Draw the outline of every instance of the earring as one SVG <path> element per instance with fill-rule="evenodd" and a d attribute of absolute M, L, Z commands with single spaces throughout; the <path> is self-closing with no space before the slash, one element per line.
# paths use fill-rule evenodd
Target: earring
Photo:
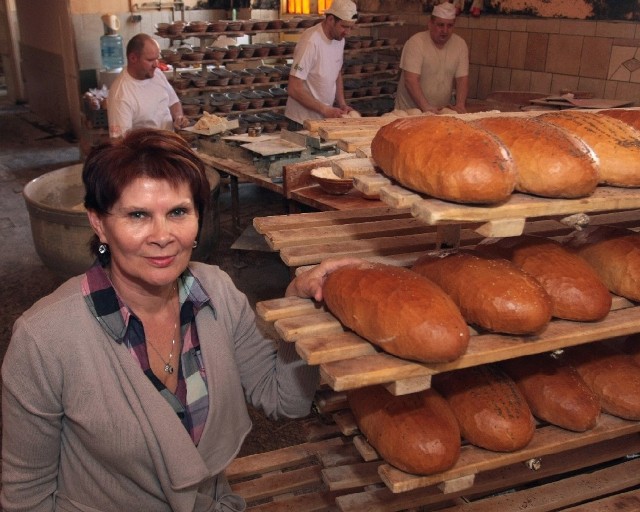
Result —
<path fill-rule="evenodd" d="M 103 255 L 107 253 L 108 249 L 108 245 L 103 243 L 101 243 L 98 248 L 98 250 L 99 254 Z"/>
<path fill-rule="evenodd" d="M 198 244 L 198 240 L 194 240 L 193 245 L 192 244 L 193 249 L 197 248 Z"/>

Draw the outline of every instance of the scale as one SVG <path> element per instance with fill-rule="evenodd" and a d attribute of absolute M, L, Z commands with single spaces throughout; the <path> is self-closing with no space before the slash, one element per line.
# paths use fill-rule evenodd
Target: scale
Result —
<path fill-rule="evenodd" d="M 340 152 L 335 141 L 322 141 L 316 137 L 309 137 L 305 132 L 291 132 L 287 130 L 282 130 L 279 135 L 267 138 L 262 135 L 260 140 L 243 144 L 239 146 L 253 153 L 253 162 L 258 172 L 268 175 L 276 183 L 282 181 L 283 167 L 288 164 L 297 163 L 315 158 L 335 155 Z"/>

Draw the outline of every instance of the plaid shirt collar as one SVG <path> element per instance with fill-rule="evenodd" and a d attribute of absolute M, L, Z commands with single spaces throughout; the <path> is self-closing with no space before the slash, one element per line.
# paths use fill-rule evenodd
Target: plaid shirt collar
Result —
<path fill-rule="evenodd" d="M 104 269 L 97 262 L 84 274 L 82 282 L 82 290 L 86 303 L 93 315 L 108 335 L 119 344 L 133 341 L 130 336 L 131 318 L 135 316 L 118 295 Z M 184 326 L 185 320 L 189 322 L 202 309 L 208 305 L 216 318 L 216 311 L 211 300 L 200 283 L 188 267 L 178 279 L 181 325 Z M 192 305 L 192 311 L 188 312 L 184 305 Z"/>

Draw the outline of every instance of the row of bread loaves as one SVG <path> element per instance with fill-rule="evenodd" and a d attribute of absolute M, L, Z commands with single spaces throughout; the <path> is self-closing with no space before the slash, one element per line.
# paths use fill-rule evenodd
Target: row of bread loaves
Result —
<path fill-rule="evenodd" d="M 605 342 L 597 342 L 570 349 L 560 356 L 550 353 L 524 357 L 507 361 L 446 372 L 434 375 L 431 390 L 395 397 L 382 386 L 365 387 L 347 392 L 348 402 L 360 430 L 385 461 L 405 472 L 424 475 L 445 471 L 455 465 L 460 454 L 461 440 L 490 451 L 513 452 L 526 447 L 534 438 L 536 427 L 534 418 L 571 431 L 582 432 L 595 428 L 602 412 L 630 420 L 640 420 L 640 367 L 634 357 Z M 640 350 L 636 339 L 632 349 L 637 354 Z"/>
<path fill-rule="evenodd" d="M 535 117 L 519 117 L 502 115 L 467 121 L 450 116 L 415 116 L 395 120 L 379 129 L 371 143 L 372 158 L 384 173 L 409 189 L 437 198 L 462 203 L 497 204 L 507 200 L 514 191 L 554 198 L 576 198 L 591 195 L 598 184 L 622 187 L 640 187 L 640 111 L 632 111 L 625 117 L 582 111 L 563 111 L 542 114 Z"/>

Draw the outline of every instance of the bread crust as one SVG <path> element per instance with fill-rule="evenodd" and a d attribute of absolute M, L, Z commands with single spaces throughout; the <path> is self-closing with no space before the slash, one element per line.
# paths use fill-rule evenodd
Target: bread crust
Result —
<path fill-rule="evenodd" d="M 609 226 L 599 226 L 574 233 L 565 240 L 566 246 L 573 250 L 591 266 L 608 289 L 613 293 L 631 300 L 640 301 L 640 235 L 631 230 Z"/>
<path fill-rule="evenodd" d="M 364 263 L 339 268 L 327 276 L 323 289 L 324 300 L 329 309 L 342 323 L 385 351 L 400 357 L 426 362 L 443 362 L 457 359 L 466 351 L 469 339 L 469 330 L 458 308 L 442 289 L 429 280 L 407 269 L 374 263 Z"/>
<path fill-rule="evenodd" d="M 525 235 L 501 240 L 495 243 L 483 246 L 485 251 L 494 246 L 515 265 L 523 271 L 532 276 L 542 285 L 551 299 L 553 317 L 576 321 L 598 321 L 606 317 L 611 308 L 612 298 L 609 291 L 596 272 L 585 260 L 556 241 L 548 238 Z"/>
<path fill-rule="evenodd" d="M 595 427 L 601 411 L 599 397 L 588 387 L 575 368 L 546 353 L 504 361 L 499 365 L 516 383 L 526 400 L 533 414 L 538 418 L 552 424 L 572 431 L 583 432 Z"/>
<path fill-rule="evenodd" d="M 606 115 L 622 121 L 626 123 L 636 129 L 640 130 L 640 110 L 630 110 L 617 108 L 615 109 L 607 109 L 598 111 L 599 114 Z"/>
<path fill-rule="evenodd" d="M 485 118 L 473 121 L 473 124 L 495 134 L 509 150 L 515 163 L 517 178 L 515 189 L 522 192 L 553 198 L 573 198 L 589 196 L 595 189 L 600 179 L 595 162 L 588 148 L 579 140 L 560 127 L 541 122 L 534 118 L 526 118 L 502 116 Z"/>
<path fill-rule="evenodd" d="M 434 375 L 432 379 L 432 386 L 446 398 L 458 421 L 463 438 L 472 444 L 490 450 L 502 452 L 511 452 L 525 447 L 531 440 L 535 432 L 535 422 L 526 401 L 513 380 L 495 365 L 483 365 Z"/>
<path fill-rule="evenodd" d="M 610 185 L 624 187 L 635 187 L 640 186 L 640 132 L 623 121 L 602 114 L 580 111 L 563 111 L 540 115 L 538 119 L 561 127 L 582 140 L 591 150 L 596 159 L 600 183 Z"/>
<path fill-rule="evenodd" d="M 507 199 L 514 189 L 516 180 L 515 167 L 511 156 L 504 146 L 496 137 L 484 130 L 457 118 L 446 116 L 416 116 L 409 119 L 396 120 L 380 128 L 371 143 L 372 158 L 385 174 L 396 180 L 402 185 L 415 191 L 424 193 L 437 198 L 464 203 L 498 203 Z"/>
<path fill-rule="evenodd" d="M 533 334 L 542 331 L 551 320 L 551 301 L 543 287 L 531 276 L 525 273 L 505 259 L 487 257 L 467 250 L 444 256 L 423 256 L 412 267 L 413 271 L 430 279 L 440 286 L 453 300 L 458 306 L 466 321 L 491 331 L 512 334 Z"/>
<path fill-rule="evenodd" d="M 640 370 L 633 360 L 632 356 L 625 354 L 610 347 L 604 342 L 596 342 L 571 348 L 564 352 L 568 362 L 574 366 L 587 385 L 600 399 L 602 411 L 629 420 L 640 420 Z"/>
<path fill-rule="evenodd" d="M 360 430 L 385 461 L 403 471 L 414 474 L 425 475 L 441 472 L 451 468 L 458 459 L 460 452 L 460 431 L 453 413 L 444 398 L 432 389 L 401 396 L 393 396 L 380 385 L 349 391 L 348 401 Z"/>

